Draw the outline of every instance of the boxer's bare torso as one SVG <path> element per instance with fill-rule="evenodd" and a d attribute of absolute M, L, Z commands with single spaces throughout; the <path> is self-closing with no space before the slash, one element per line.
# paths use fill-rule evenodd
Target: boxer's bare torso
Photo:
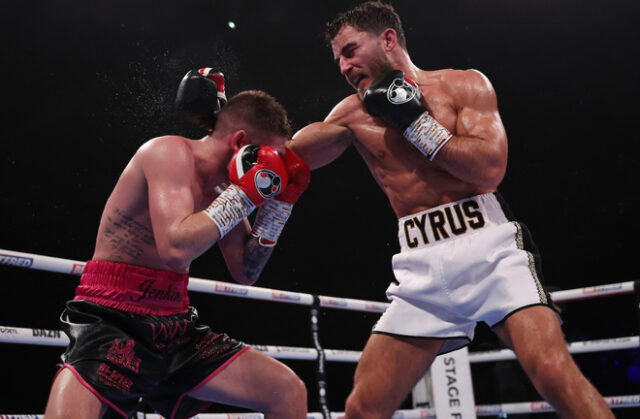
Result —
<path fill-rule="evenodd" d="M 119 262 L 158 269 L 182 271 L 187 272 L 189 261 L 184 261 L 184 266 L 169 266 L 165 258 L 160 256 L 152 223 L 152 212 L 155 204 L 172 205 L 171 200 L 150 202 L 150 188 L 157 186 L 164 189 L 162 173 L 171 170 L 166 165 L 173 165 L 172 169 L 183 173 L 184 178 L 179 187 L 188 188 L 192 199 L 192 213 L 203 211 L 219 194 L 209 185 L 227 182 L 226 167 L 215 169 L 201 155 L 206 144 L 202 141 L 190 140 L 182 137 L 172 136 L 157 138 L 148 142 L 140 148 L 123 171 L 113 191 L 108 199 L 101 217 L 93 259 Z M 154 161 L 163 160 L 163 167 L 153 167 Z M 157 217 L 157 225 L 163 222 L 162 217 Z M 164 226 L 156 225 L 156 230 L 163 230 Z"/>
<path fill-rule="evenodd" d="M 436 120 L 455 135 L 434 160 L 430 161 L 399 133 L 381 120 L 366 113 L 359 95 L 354 94 L 344 99 L 335 107 L 324 121 L 309 125 L 297 133 L 291 147 L 306 160 L 312 168 L 320 167 L 336 158 L 347 147 L 352 143 L 362 156 L 373 176 L 387 196 L 396 215 L 400 217 L 449 202 L 495 190 L 502 179 L 506 165 L 506 136 L 499 116 L 494 92 L 488 81 L 479 72 L 450 70 L 428 71 L 416 70 L 412 77 L 422 91 L 427 109 Z M 491 159 L 490 172 L 481 170 L 485 158 Z M 468 155 L 468 151 L 479 152 L 476 160 Z M 459 161 L 452 165 L 450 161 L 459 157 Z M 467 150 L 459 150 L 468 145 Z"/>

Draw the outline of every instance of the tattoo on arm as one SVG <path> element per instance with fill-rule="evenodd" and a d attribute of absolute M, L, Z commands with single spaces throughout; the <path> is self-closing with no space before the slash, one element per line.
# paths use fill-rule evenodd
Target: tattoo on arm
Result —
<path fill-rule="evenodd" d="M 273 251 L 274 247 L 266 247 L 259 244 L 259 239 L 253 236 L 250 236 L 245 246 L 243 257 L 244 274 L 252 281 L 255 282 L 259 277 L 262 271 Z"/>

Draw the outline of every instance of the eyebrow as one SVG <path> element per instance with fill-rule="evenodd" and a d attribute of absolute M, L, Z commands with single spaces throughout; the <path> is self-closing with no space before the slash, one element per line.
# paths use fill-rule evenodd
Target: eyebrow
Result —
<path fill-rule="evenodd" d="M 334 61 L 336 65 L 339 65 L 339 58 L 342 55 L 344 55 L 345 51 L 355 46 L 356 44 L 356 42 L 349 42 L 342 47 L 338 56 L 338 57 L 334 58 Z"/>

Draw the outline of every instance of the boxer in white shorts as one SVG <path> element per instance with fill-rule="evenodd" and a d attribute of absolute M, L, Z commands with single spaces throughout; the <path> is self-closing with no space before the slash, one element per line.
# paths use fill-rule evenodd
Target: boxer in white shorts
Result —
<path fill-rule="evenodd" d="M 374 327 L 374 333 L 444 339 L 438 354 L 450 352 L 468 344 L 473 339 L 476 322 L 483 321 L 492 327 L 520 309 L 536 305 L 551 306 L 551 301 L 541 284 L 539 268 L 536 264 L 539 256 L 525 226 L 510 220 L 511 216 L 505 202 L 496 194 L 488 193 L 433 208 L 399 219 L 399 238 L 401 252 L 393 257 L 393 268 L 398 283 L 392 283 L 386 291 L 391 304 Z"/>
<path fill-rule="evenodd" d="M 610 419 L 613 415 L 602 397 L 580 372 L 569 353 L 556 314 L 538 292 L 528 254 L 515 244 L 518 236 L 517 225 L 509 222 L 491 196 L 503 179 L 507 164 L 507 137 L 499 114 L 495 91 L 487 78 L 476 70 L 422 70 L 412 62 L 400 19 L 391 5 L 380 2 L 364 2 L 339 15 L 327 25 L 326 37 L 339 70 L 356 93 L 341 100 L 323 121 L 310 124 L 295 134 L 290 146 L 313 170 L 332 162 L 352 144 L 359 152 L 401 222 L 399 233 L 406 247 L 416 245 L 394 257 L 394 268 L 400 284 L 390 286 L 391 307 L 378 324 L 370 337 L 356 370 L 353 389 L 345 405 L 346 418 L 390 418 L 438 354 L 466 344 L 472 338 L 475 321 L 483 320 L 494 326 L 493 330 L 515 353 L 539 393 L 549 401 L 562 417 Z M 438 211 L 456 221 L 456 202 L 462 202 L 460 210 L 468 198 L 487 205 L 486 226 L 473 228 L 474 215 L 463 216 L 468 230 L 458 234 L 439 225 Z M 425 215 L 423 228 L 439 235 L 441 240 L 420 231 L 421 215 Z M 423 23 L 428 24 L 430 16 L 426 12 Z M 433 47 L 430 39 L 424 48 Z M 531 119 L 532 124 L 545 122 Z"/>

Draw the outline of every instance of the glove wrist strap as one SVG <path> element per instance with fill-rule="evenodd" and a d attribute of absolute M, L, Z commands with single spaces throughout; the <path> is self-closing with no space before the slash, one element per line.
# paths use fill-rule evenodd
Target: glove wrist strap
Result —
<path fill-rule="evenodd" d="M 244 192 L 236 184 L 231 184 L 228 188 L 223 191 L 203 212 L 214 221 L 219 231 L 219 238 L 223 237 L 244 218 L 248 216 L 256 207 Z"/>
<path fill-rule="evenodd" d="M 253 225 L 252 235 L 259 238 L 260 245 L 269 247 L 274 246 L 292 212 L 293 205 L 282 201 L 275 200 L 271 200 L 266 202 L 260 207 Z"/>
<path fill-rule="evenodd" d="M 449 131 L 431 116 L 428 112 L 424 112 L 421 116 L 414 121 L 404 132 L 403 135 L 430 160 L 433 160 L 442 147 L 451 139 L 452 135 Z"/>

